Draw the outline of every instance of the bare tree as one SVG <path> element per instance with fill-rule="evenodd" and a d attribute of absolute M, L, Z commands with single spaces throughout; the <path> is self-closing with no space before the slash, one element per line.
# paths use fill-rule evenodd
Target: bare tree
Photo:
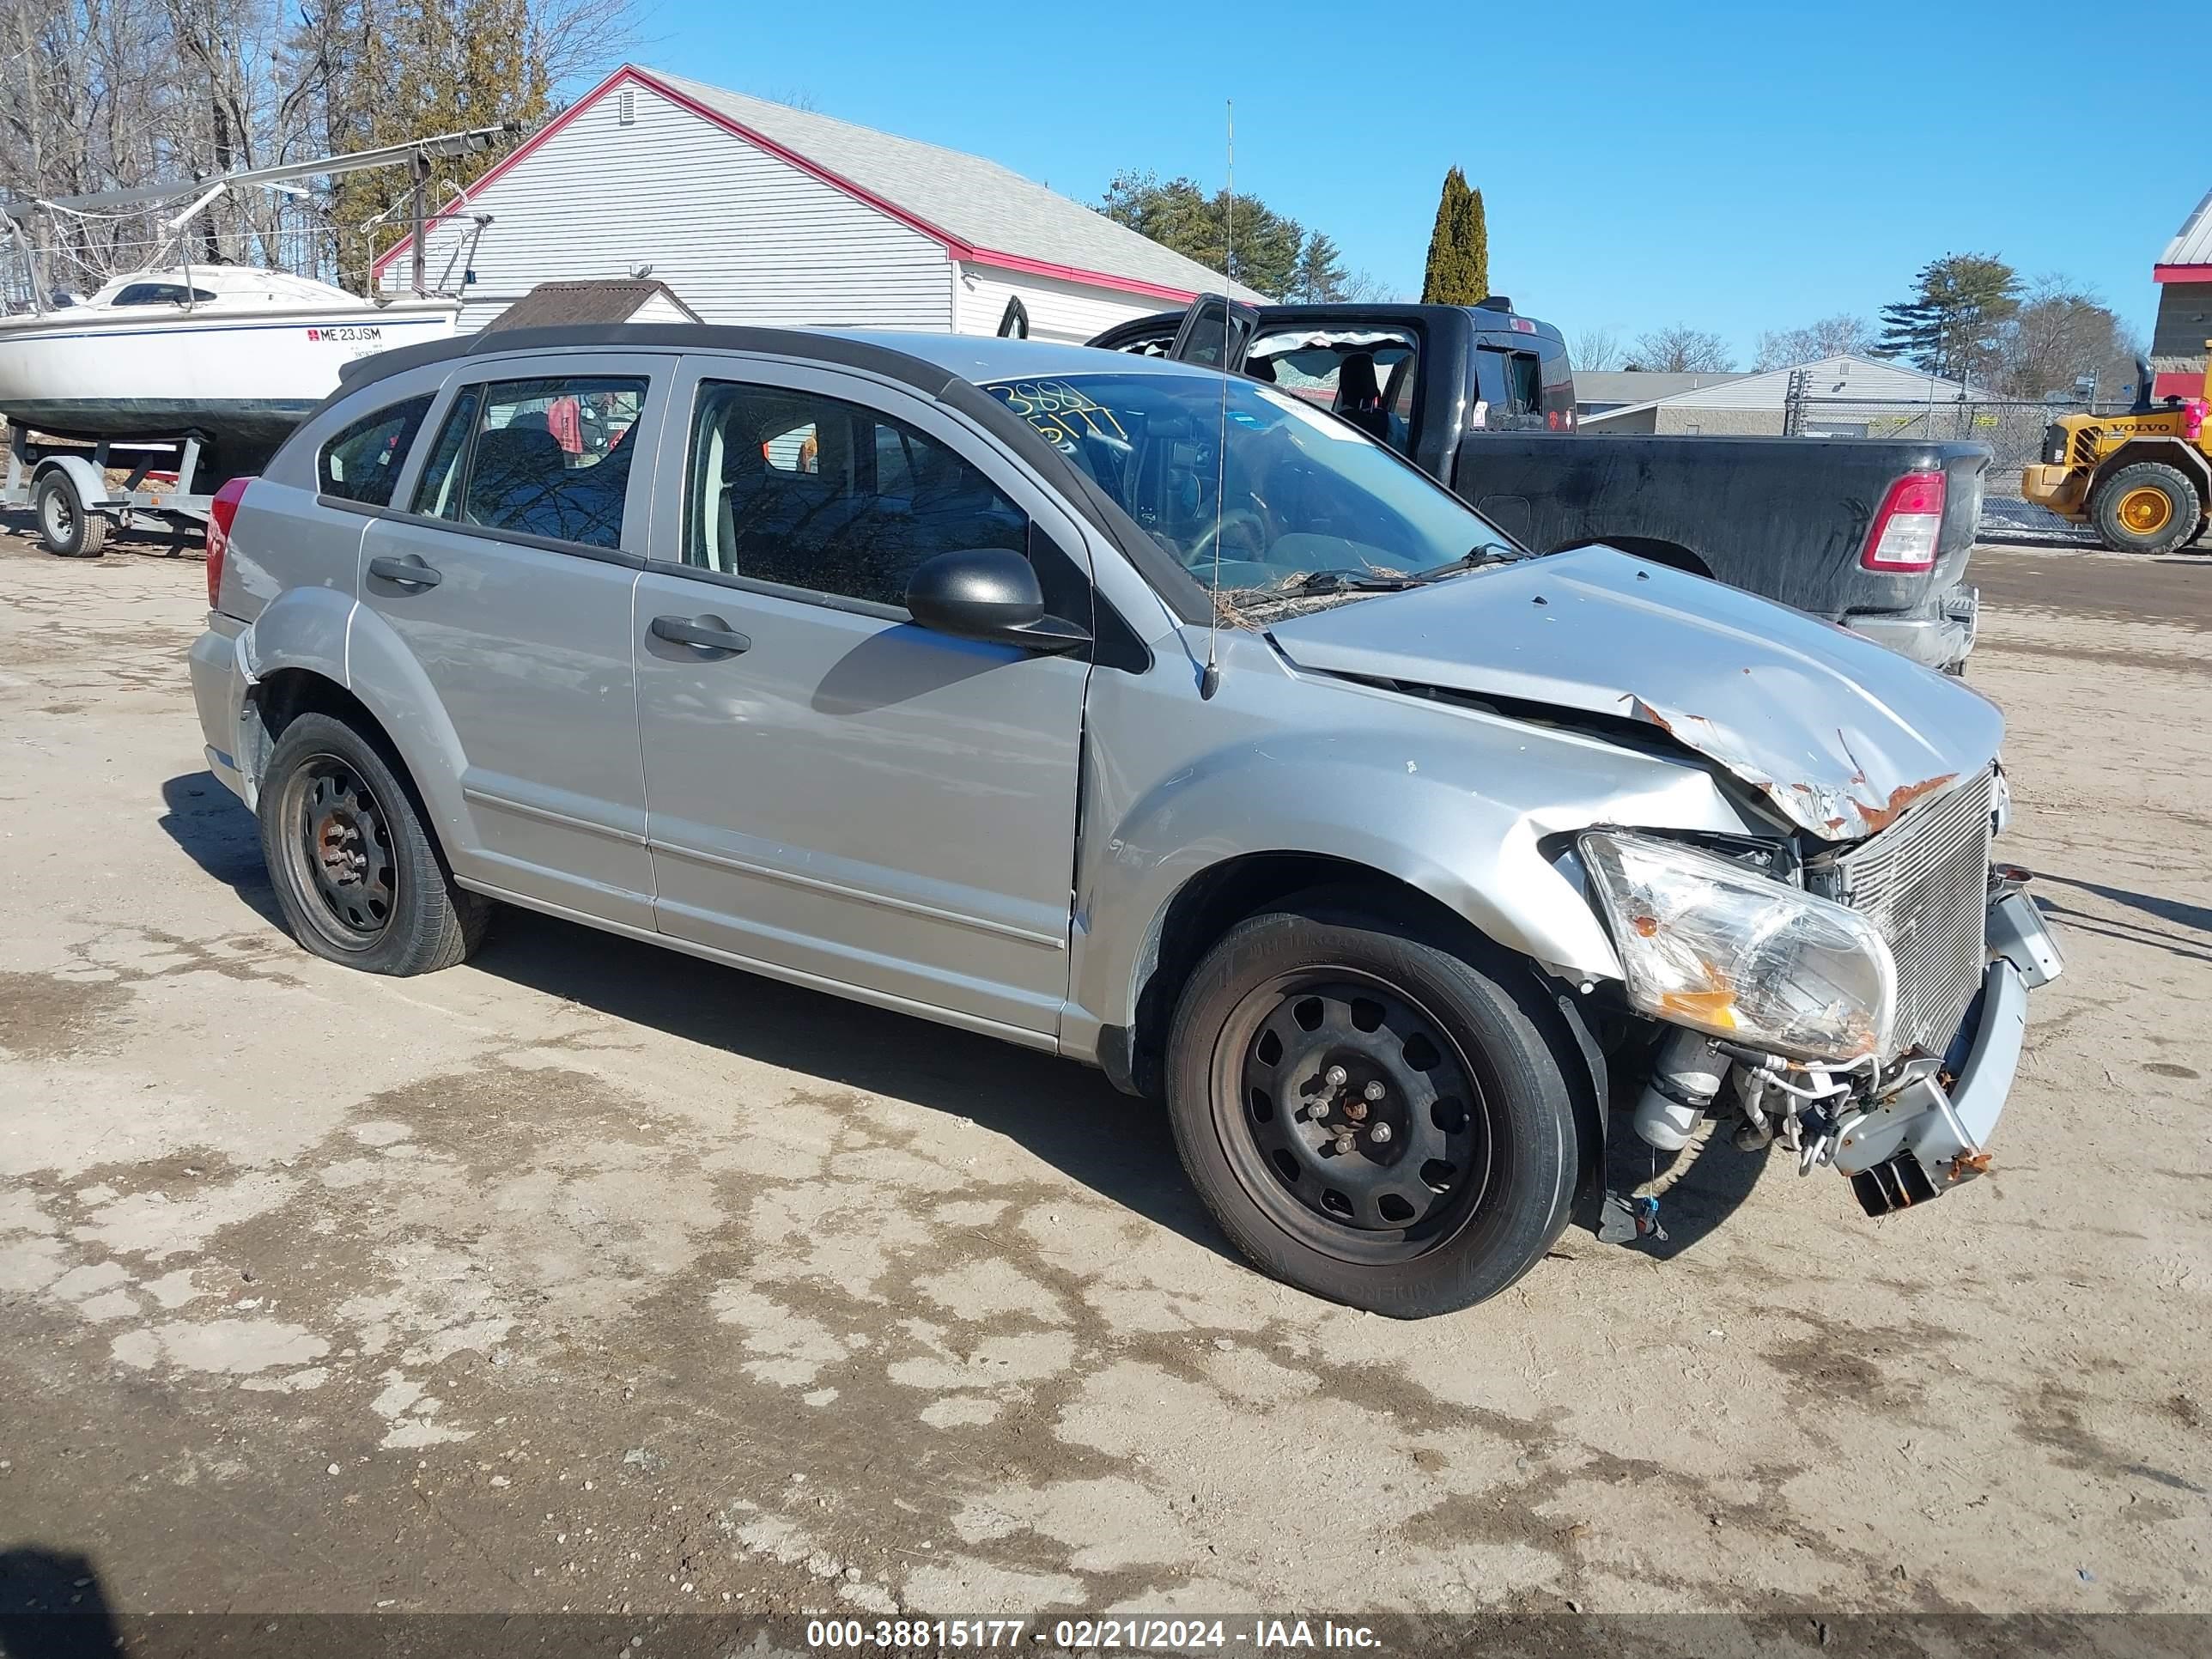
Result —
<path fill-rule="evenodd" d="M 2102 395 L 2110 395 L 2134 377 L 2132 362 L 2137 345 L 2116 315 L 2091 292 L 2076 287 L 2060 276 L 2045 275 L 2029 286 L 2000 343 L 1999 386 L 2009 397 L 2033 399 L 2069 392 L 2083 377 L 2094 377 Z"/>
<path fill-rule="evenodd" d="M 1618 334 L 1609 327 L 1593 325 L 1580 331 L 1571 343 L 1570 357 L 1574 368 L 1595 372 L 1617 370 L 1623 365 L 1624 355 Z"/>
<path fill-rule="evenodd" d="M 1752 368 L 1758 372 L 1813 362 L 1833 356 L 1872 354 L 1879 331 L 1869 319 L 1841 313 L 1800 327 L 1760 333 Z"/>
<path fill-rule="evenodd" d="M 103 212 L 37 210 L 32 232 L 45 251 L 40 286 L 84 289 L 155 257 L 262 263 L 319 276 L 365 279 L 370 256 L 399 234 L 398 227 L 362 228 L 390 216 L 410 187 L 403 171 L 351 175 L 304 191 L 246 191 L 210 202 L 172 246 L 169 223 L 204 181 L 230 171 L 506 121 L 534 125 L 557 109 L 560 93 L 629 43 L 641 0 L 0 0 L 0 194 L 20 204 L 174 182 L 175 197 L 137 209 Z M 432 205 L 474 180 L 495 157 L 482 155 L 439 162 Z M 20 277 L 0 285 L 7 304 L 28 298 Z"/>
<path fill-rule="evenodd" d="M 1734 368 L 1733 356 L 1719 336 L 1678 324 L 1640 334 L 1634 343 L 1631 367 L 1655 372 L 1687 373 L 1726 372 Z"/>

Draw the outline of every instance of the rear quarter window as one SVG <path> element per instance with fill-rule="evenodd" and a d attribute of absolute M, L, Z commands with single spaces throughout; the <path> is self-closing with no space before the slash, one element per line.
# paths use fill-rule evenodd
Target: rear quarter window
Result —
<path fill-rule="evenodd" d="M 318 456 L 318 493 L 334 499 L 378 507 L 389 507 L 399 473 L 433 400 L 429 393 L 383 407 L 348 426 L 325 443 Z"/>

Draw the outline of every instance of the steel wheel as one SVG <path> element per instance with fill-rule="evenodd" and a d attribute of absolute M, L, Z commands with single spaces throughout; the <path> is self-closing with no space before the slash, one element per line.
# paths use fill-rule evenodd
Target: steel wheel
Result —
<path fill-rule="evenodd" d="M 285 844 L 301 894 L 320 902 L 305 906 L 307 919 L 325 939 L 343 951 L 362 951 L 374 946 L 390 926 L 398 901 L 397 872 L 386 814 L 375 795 L 354 767 L 339 757 L 324 752 L 311 757 L 286 777 L 280 816 L 291 830 Z"/>
<path fill-rule="evenodd" d="M 1461 1229 L 1477 1209 L 1490 1177 L 1486 1107 L 1471 1067 L 1443 1023 L 1407 995 L 1375 977 L 1347 968 L 1322 967 L 1278 977 L 1248 994 L 1226 1023 L 1216 1051 L 1213 1105 L 1217 1129 L 1241 1183 L 1276 1224 L 1312 1246 L 1347 1261 L 1378 1264 L 1421 1255 Z"/>
<path fill-rule="evenodd" d="M 70 491 L 59 488 L 44 491 L 40 499 L 40 529 L 48 545 L 66 546 L 73 540 L 76 524 L 76 513 Z"/>
<path fill-rule="evenodd" d="M 2118 503 L 2117 514 L 2130 531 L 2142 535 L 2154 535 L 2166 528 L 2172 519 L 2172 504 L 2164 491 L 2151 488 L 2139 488 L 2128 492 Z"/>

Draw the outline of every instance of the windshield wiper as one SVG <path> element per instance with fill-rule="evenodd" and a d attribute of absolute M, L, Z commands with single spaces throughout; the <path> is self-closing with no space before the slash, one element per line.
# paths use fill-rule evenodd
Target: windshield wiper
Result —
<path fill-rule="evenodd" d="M 1414 585 L 1420 579 L 1418 575 L 1378 572 L 1363 569 L 1332 568 L 1308 572 L 1290 580 L 1280 592 L 1308 595 L 1341 592 L 1392 592 Z"/>
<path fill-rule="evenodd" d="M 1487 541 L 1479 544 L 1457 559 L 1417 573 L 1410 580 L 1425 583 L 1438 580 L 1491 563 L 1516 562 L 1528 556 L 1520 550 L 1501 542 Z"/>

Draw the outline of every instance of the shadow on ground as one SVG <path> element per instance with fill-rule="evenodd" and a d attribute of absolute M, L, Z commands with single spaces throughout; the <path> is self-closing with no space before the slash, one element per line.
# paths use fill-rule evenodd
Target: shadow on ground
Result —
<path fill-rule="evenodd" d="M 964 1119 L 1013 1140 L 1080 1185 L 1231 1260 L 1237 1260 L 1182 1176 L 1161 1105 L 1121 1094 L 1095 1069 L 1052 1056 L 510 906 L 502 908 L 471 967 L 528 989 L 705 1047 L 717 1048 L 845 1088 L 886 1096 Z M 201 869 L 227 884 L 270 927 L 281 927 L 252 814 L 209 772 L 169 779 L 161 825 Z M 1759 1179 L 1766 1161 L 1720 1144 L 1692 1160 L 1663 1159 L 1665 1239 L 1640 1239 L 1634 1247 L 1665 1259 L 1682 1254 L 1710 1235 L 1743 1202 Z M 1655 1174 L 1650 1152 L 1617 1113 L 1608 1127 L 1607 1187 L 1625 1194 Z M 1587 1206 L 1577 1221 L 1594 1230 L 1596 1206 Z"/>
<path fill-rule="evenodd" d="M 75 1552 L 27 1544 L 0 1547 L 0 1659 L 110 1659 L 125 1651 L 100 1577 L 89 1558 Z"/>

